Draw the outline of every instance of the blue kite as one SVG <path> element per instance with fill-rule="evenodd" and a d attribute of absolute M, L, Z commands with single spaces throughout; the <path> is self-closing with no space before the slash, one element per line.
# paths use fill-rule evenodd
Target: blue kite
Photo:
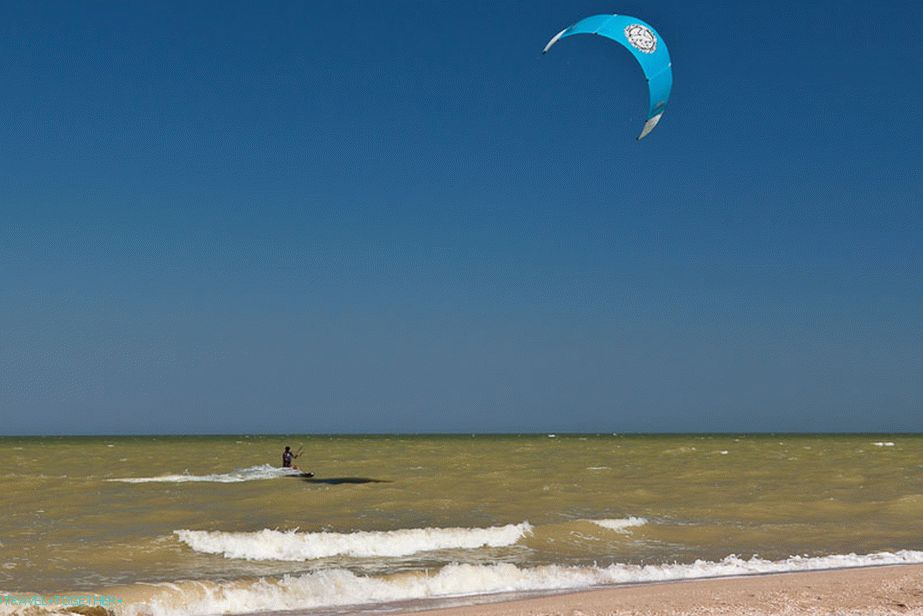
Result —
<path fill-rule="evenodd" d="M 661 119 L 670 95 L 673 80 L 670 56 L 665 43 L 653 27 L 641 20 L 633 17 L 621 15 L 595 15 L 583 19 L 555 35 L 544 48 L 543 53 L 547 53 L 553 45 L 563 38 L 580 34 L 594 34 L 603 36 L 621 44 L 632 53 L 641 66 L 649 85 L 649 109 L 646 121 L 638 140 L 643 139 L 652 131 Z"/>

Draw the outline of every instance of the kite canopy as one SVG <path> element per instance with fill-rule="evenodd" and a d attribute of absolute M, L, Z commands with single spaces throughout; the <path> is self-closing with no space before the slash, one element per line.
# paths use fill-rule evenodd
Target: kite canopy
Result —
<path fill-rule="evenodd" d="M 669 98 L 672 86 L 672 73 L 670 57 L 665 43 L 653 27 L 641 20 L 633 17 L 621 15 L 595 15 L 583 19 L 555 35 L 544 48 L 543 53 L 547 53 L 553 45 L 563 38 L 579 34 L 594 34 L 603 36 L 621 44 L 632 53 L 641 66 L 649 86 L 649 109 L 646 121 L 638 140 L 642 139 L 652 131 L 662 116 Z"/>

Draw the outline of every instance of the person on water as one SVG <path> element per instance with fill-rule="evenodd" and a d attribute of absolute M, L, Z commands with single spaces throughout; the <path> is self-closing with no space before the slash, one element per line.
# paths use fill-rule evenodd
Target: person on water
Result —
<path fill-rule="evenodd" d="M 282 468 L 292 468 L 297 469 L 297 466 L 293 466 L 293 460 L 297 458 L 301 454 L 296 454 L 292 452 L 290 447 L 286 446 L 282 455 Z"/>

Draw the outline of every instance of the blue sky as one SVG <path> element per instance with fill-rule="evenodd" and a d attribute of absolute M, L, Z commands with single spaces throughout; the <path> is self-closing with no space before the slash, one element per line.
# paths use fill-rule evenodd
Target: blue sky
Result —
<path fill-rule="evenodd" d="M 923 431 L 923 41 L 923 8 L 912 2 L 539 2 L 33 2 L 0 4 L 0 420 L 0 433 L 579 431 Z M 641 72 L 624 48 L 590 37 L 573 37 L 542 57 L 547 38 L 581 17 L 604 11 L 635 15 L 655 25 L 670 47 L 676 77 L 671 103 L 657 131 L 638 144 L 647 96 Z"/>

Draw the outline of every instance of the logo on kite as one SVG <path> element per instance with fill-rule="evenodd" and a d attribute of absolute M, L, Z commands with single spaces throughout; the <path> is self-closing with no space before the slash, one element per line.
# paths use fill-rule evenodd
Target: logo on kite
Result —
<path fill-rule="evenodd" d="M 651 30 L 644 26 L 636 23 L 625 27 L 624 32 L 626 38 L 633 47 L 646 54 L 650 54 L 656 51 L 657 43 L 657 39 Z"/>
<path fill-rule="evenodd" d="M 649 94 L 648 113 L 639 140 L 648 135 L 657 125 L 661 119 L 672 89 L 672 65 L 666 44 L 652 26 L 634 17 L 604 14 L 587 17 L 560 32 L 551 39 L 543 50 L 545 54 L 561 39 L 580 34 L 591 34 L 606 38 L 618 43 L 631 52 L 641 67 L 648 84 Z"/>

